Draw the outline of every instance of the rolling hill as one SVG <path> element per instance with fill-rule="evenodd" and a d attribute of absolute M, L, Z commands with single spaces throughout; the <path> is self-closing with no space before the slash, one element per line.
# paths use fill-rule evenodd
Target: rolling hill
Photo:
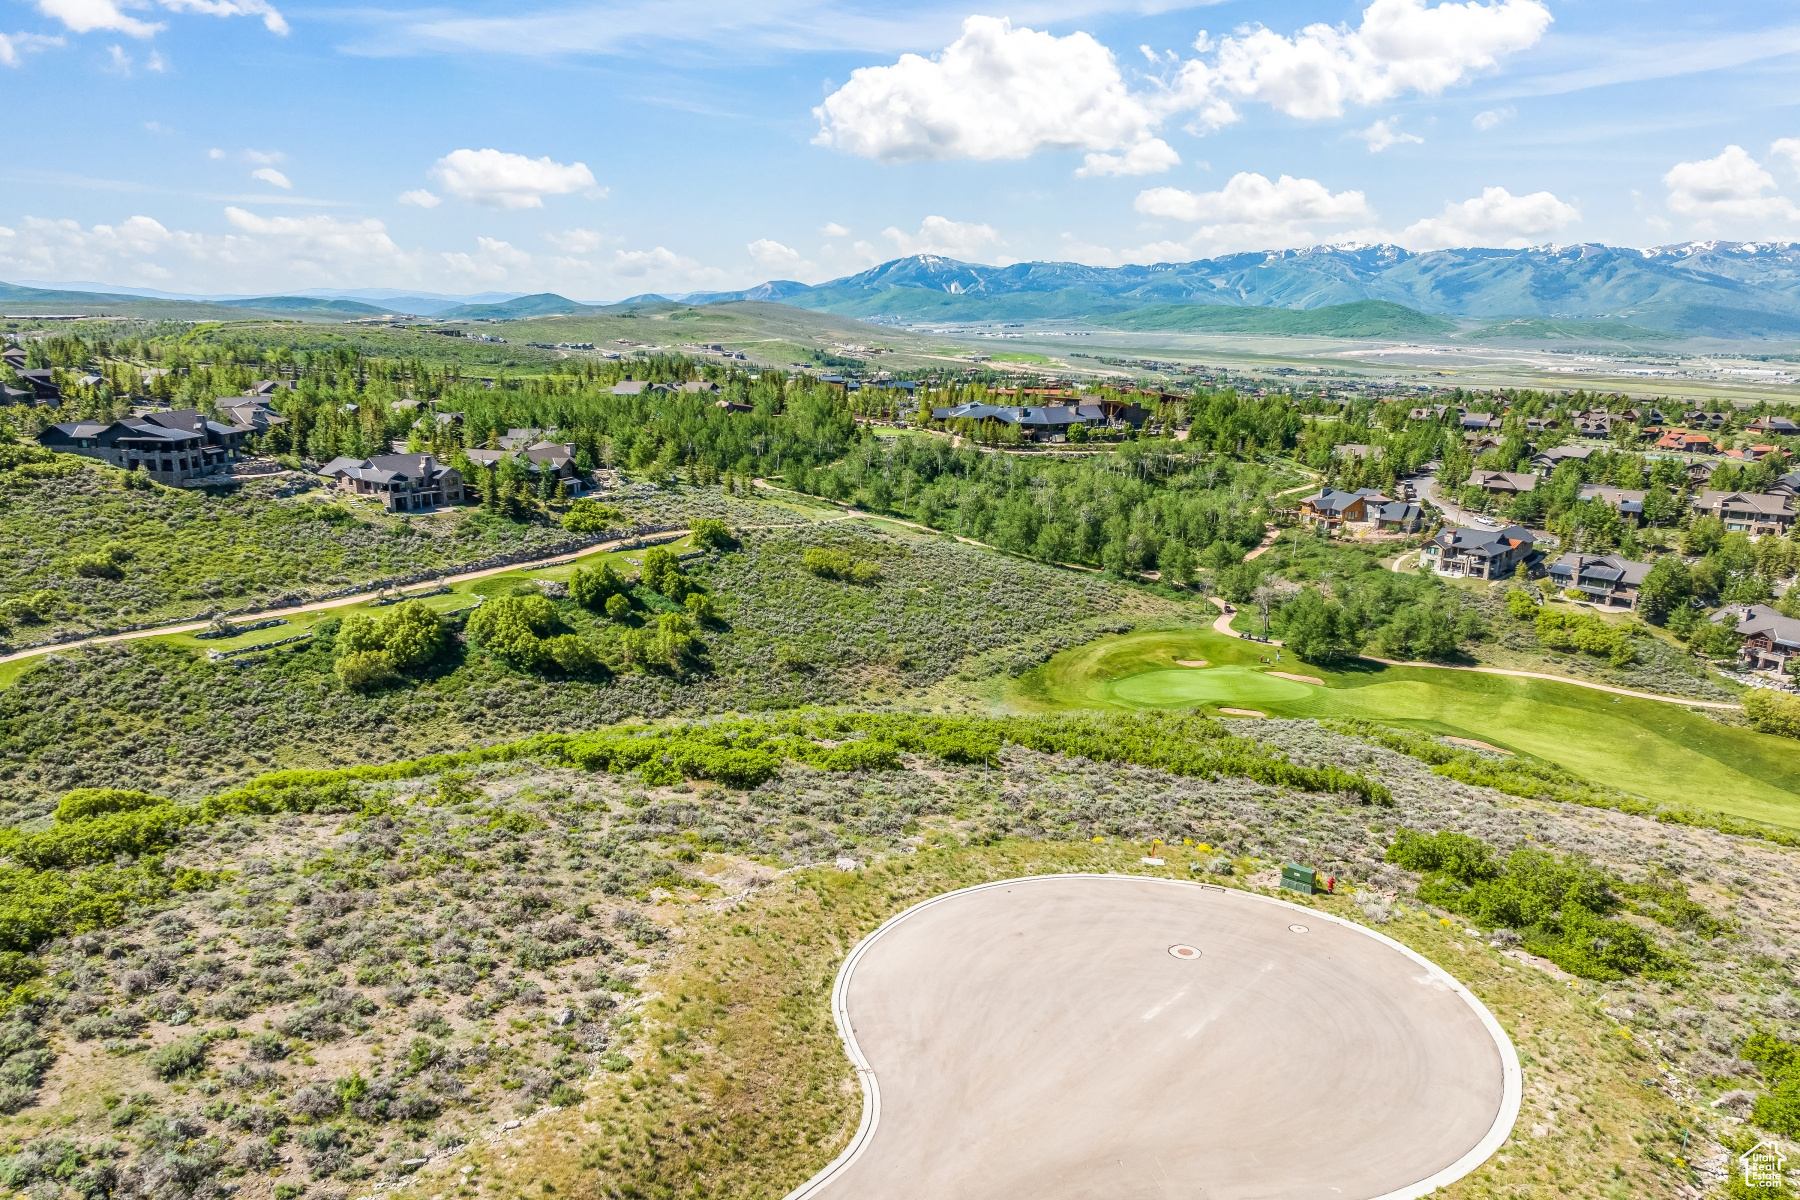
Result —
<path fill-rule="evenodd" d="M 1158 305 L 1098 319 L 1092 323 L 1107 328 L 1135 331 L 1207 332 L 1360 338 L 1420 338 L 1455 334 L 1458 325 L 1446 318 L 1429 315 L 1386 301 L 1362 301 L 1307 310 L 1210 304 Z"/>
<path fill-rule="evenodd" d="M 500 303 L 464 305 L 441 310 L 433 314 L 434 319 L 488 319 L 511 320 L 532 317 L 573 314 L 593 308 L 553 293 L 542 293 L 520 297 Z"/>

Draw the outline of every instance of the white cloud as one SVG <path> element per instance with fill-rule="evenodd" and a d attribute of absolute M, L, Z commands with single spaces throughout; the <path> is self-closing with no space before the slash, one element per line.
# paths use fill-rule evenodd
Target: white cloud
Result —
<path fill-rule="evenodd" d="M 43 15 L 59 20 L 72 32 L 110 31 L 147 39 L 167 26 L 160 23 L 147 22 L 124 13 L 123 8 L 141 9 L 149 7 L 148 0 L 35 0 L 36 6 Z M 246 15 L 260 16 L 266 28 L 272 32 L 284 35 L 290 30 L 282 15 L 264 0 L 157 0 L 163 9 L 178 13 L 198 13 L 223 17 Z"/>
<path fill-rule="evenodd" d="M 1150 216 L 1199 223 L 1201 227 L 1187 246 L 1205 245 L 1212 248 L 1271 248 L 1315 241 L 1311 226 L 1320 223 L 1334 224 L 1371 219 L 1374 215 L 1361 191 L 1332 192 L 1322 182 L 1283 175 L 1273 181 L 1258 173 L 1239 172 L 1219 191 L 1197 193 L 1166 186 L 1142 191 L 1135 201 L 1136 210 Z"/>
<path fill-rule="evenodd" d="M 1777 223 L 1787 225 L 1800 219 L 1800 211 L 1790 199 L 1776 193 L 1777 185 L 1772 175 L 1735 143 L 1713 159 L 1677 163 L 1662 179 L 1669 190 L 1668 205 L 1671 210 L 1693 220 L 1698 231 L 1711 232 L 1720 224 L 1737 225 Z"/>
<path fill-rule="evenodd" d="M 398 202 L 405 205 L 428 209 L 438 206 L 442 199 L 426 189 L 415 189 L 404 192 L 397 197 Z"/>
<path fill-rule="evenodd" d="M 1134 144 L 1121 155 L 1090 152 L 1084 156 L 1084 165 L 1074 173 L 1079 177 L 1132 176 L 1164 172 L 1181 162 L 1178 153 L 1159 137 Z"/>
<path fill-rule="evenodd" d="M 848 236 L 851 231 L 846 227 L 835 222 L 829 222 L 820 229 L 821 234 L 827 237 L 841 237 Z"/>
<path fill-rule="evenodd" d="M 645 251 L 615 251 L 612 261 L 612 271 L 615 276 L 636 281 L 636 289 L 697 290 L 704 288 L 719 288 L 731 282 L 731 277 L 721 270 L 703 266 L 695 260 L 676 254 L 661 245 Z"/>
<path fill-rule="evenodd" d="M 1516 197 L 1503 187 L 1487 187 L 1480 196 L 1460 203 L 1447 203 L 1440 215 L 1414 222 L 1397 239 L 1409 248 L 1421 250 L 1474 246 L 1520 248 L 1580 220 L 1578 207 L 1564 202 L 1546 190 Z"/>
<path fill-rule="evenodd" d="M 1538 0 L 1444 2 L 1429 8 L 1425 0 L 1374 0 L 1363 10 L 1361 26 L 1313 24 L 1289 38 L 1262 27 L 1220 40 L 1211 84 L 1217 91 L 1268 104 L 1291 116 L 1309 119 L 1340 116 L 1347 103 L 1372 105 L 1411 91 L 1433 96 L 1479 71 L 1495 67 L 1501 58 L 1536 44 L 1553 20 L 1548 8 Z"/>
<path fill-rule="evenodd" d="M 772 239 L 762 238 L 749 243 L 746 247 L 759 269 L 772 272 L 792 271 L 804 262 L 803 256 L 796 250 Z"/>
<path fill-rule="evenodd" d="M 590 253 L 602 247 L 610 239 L 594 231 L 578 228 L 559 233 L 550 233 L 545 235 L 547 241 L 557 248 L 569 254 L 577 254 Z"/>
<path fill-rule="evenodd" d="M 286 160 L 286 154 L 280 151 L 272 151 L 266 152 L 249 149 L 244 152 L 244 158 L 251 162 L 264 165 L 276 165 Z"/>
<path fill-rule="evenodd" d="M 293 185 L 286 175 L 272 167 L 264 167 L 251 172 L 251 177 L 284 189 L 291 189 Z"/>
<path fill-rule="evenodd" d="M 261 16 L 266 30 L 279 35 L 287 35 L 289 27 L 282 15 L 264 0 L 158 0 L 164 8 L 177 12 L 192 12 L 222 17 L 241 16 Z"/>
<path fill-rule="evenodd" d="M 954 221 L 941 216 L 932 215 L 925 217 L 917 234 L 908 234 L 896 227 L 890 227 L 881 234 L 893 245 L 899 256 L 923 254 L 960 259 L 970 259 L 983 252 L 986 247 L 1000 241 L 999 235 L 991 226 L 981 223 Z M 857 243 L 859 249 L 867 243 Z"/>
<path fill-rule="evenodd" d="M 1472 123 L 1476 129 L 1485 132 L 1491 130 L 1516 115 L 1516 107 L 1508 105 L 1492 109 L 1482 111 L 1473 118 Z"/>
<path fill-rule="evenodd" d="M 227 157 L 226 152 L 220 148 L 211 148 L 208 152 L 209 159 L 220 160 Z"/>
<path fill-rule="evenodd" d="M 504 283 L 531 264 L 531 257 L 505 241 L 484 237 L 477 237 L 477 253 L 445 252 L 440 257 L 458 277 L 475 282 L 491 284 Z"/>
<path fill-rule="evenodd" d="M 1166 169 L 1177 158 L 1171 148 L 1132 153 L 1153 139 L 1159 116 L 1144 98 L 1129 92 L 1112 52 L 1085 32 L 1060 37 L 1011 24 L 1007 19 L 971 15 L 957 40 L 932 59 L 905 53 L 892 65 L 859 68 L 813 112 L 822 125 L 813 143 L 881 161 L 944 160 L 1018 160 L 1043 150 L 1082 150 L 1101 157 L 1121 151 L 1142 169 Z M 1096 168 L 1090 159 L 1089 174 L 1119 173 Z"/>
<path fill-rule="evenodd" d="M 481 206 L 504 209 L 541 208 L 543 195 L 559 195 L 597 188 L 595 178 L 584 163 L 565 165 L 546 157 L 535 159 L 491 149 L 459 149 L 439 160 L 431 173 L 451 194 Z"/>
<path fill-rule="evenodd" d="M 109 47 L 108 56 L 108 66 L 104 69 L 113 74 L 129 77 L 131 73 L 132 57 L 119 45 L 115 44 Z"/>
<path fill-rule="evenodd" d="M 161 29 L 162 25 L 141 21 L 122 12 L 116 0 L 36 0 L 36 6 L 44 15 L 61 21 L 73 33 L 85 33 L 99 30 L 116 32 L 139 38 L 149 38 Z"/>
<path fill-rule="evenodd" d="M 0 66 L 15 67 L 20 65 L 23 54 L 63 45 L 65 41 L 60 37 L 53 37 L 21 32 L 10 35 L 0 34 Z"/>
<path fill-rule="evenodd" d="M 1379 153 L 1394 145 L 1404 143 L 1423 144 L 1424 138 L 1413 134 L 1397 132 L 1394 128 L 1397 118 L 1384 118 L 1373 123 L 1366 129 L 1352 131 L 1352 135 L 1363 140 L 1371 153 Z"/>
<path fill-rule="evenodd" d="M 1770 146 L 1770 155 L 1775 158 L 1785 159 L 1790 169 L 1800 174 L 1800 138 L 1783 138 L 1776 141 Z"/>

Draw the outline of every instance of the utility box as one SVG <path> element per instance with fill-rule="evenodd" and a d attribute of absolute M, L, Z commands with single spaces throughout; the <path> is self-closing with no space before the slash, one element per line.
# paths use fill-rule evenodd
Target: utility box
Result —
<path fill-rule="evenodd" d="M 1325 890 L 1324 882 L 1313 868 L 1290 863 L 1282 866 L 1280 887 L 1285 890 L 1293 890 L 1309 896 Z"/>

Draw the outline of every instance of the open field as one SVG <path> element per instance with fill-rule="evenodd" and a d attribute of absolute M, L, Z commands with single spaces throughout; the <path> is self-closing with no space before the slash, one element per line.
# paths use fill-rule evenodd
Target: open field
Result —
<path fill-rule="evenodd" d="M 838 979 L 833 1008 L 860 1061 L 869 1111 L 851 1157 L 817 1179 L 802 1195 L 907 1200 L 920 1196 L 1005 1200 L 1091 1196 L 1188 1198 L 1299 1195 L 1325 1184 L 1357 1196 L 1424 1193 L 1475 1170 L 1508 1137 L 1520 1103 L 1516 1054 L 1493 1018 L 1446 973 L 1354 924 L 1220 887 L 1118 876 L 1040 874 L 955 892 L 916 906 L 858 945 Z"/>
<path fill-rule="evenodd" d="M 1273 716 L 1365 719 L 1426 732 L 1473 738 L 1558 764 L 1575 774 L 1667 803 L 1692 805 L 1789 828 L 1800 828 L 1800 778 L 1791 741 L 1726 725 L 1675 705 L 1628 698 L 1552 682 L 1431 668 L 1365 665 L 1336 671 L 1300 663 L 1287 654 L 1280 665 L 1259 662 L 1275 648 L 1193 629 L 1114 636 L 1064 652 L 1008 687 L 1006 703 L 1030 711 L 1082 708 L 1253 708 Z M 1271 676 L 1269 670 L 1302 672 L 1326 680 L 1322 687 Z M 1209 661 L 1204 670 L 1177 666 L 1182 659 Z"/>

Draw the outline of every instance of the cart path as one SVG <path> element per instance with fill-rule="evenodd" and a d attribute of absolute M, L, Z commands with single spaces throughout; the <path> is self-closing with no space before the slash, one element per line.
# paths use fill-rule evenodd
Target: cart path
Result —
<path fill-rule="evenodd" d="M 561 565 L 590 555 L 619 549 L 629 543 L 647 545 L 676 540 L 693 532 L 683 529 L 648 535 L 643 538 L 627 537 L 589 547 L 574 554 L 566 553 L 422 581 L 408 588 L 452 585 L 511 571 Z M 208 620 L 184 622 L 85 638 L 30 648 L 0 657 L 2 663 L 94 645 L 207 630 L 212 621 Z M 286 608 L 239 614 L 241 618 L 252 620 L 291 616 L 360 603 L 388 589 L 374 588 L 330 599 Z"/>

